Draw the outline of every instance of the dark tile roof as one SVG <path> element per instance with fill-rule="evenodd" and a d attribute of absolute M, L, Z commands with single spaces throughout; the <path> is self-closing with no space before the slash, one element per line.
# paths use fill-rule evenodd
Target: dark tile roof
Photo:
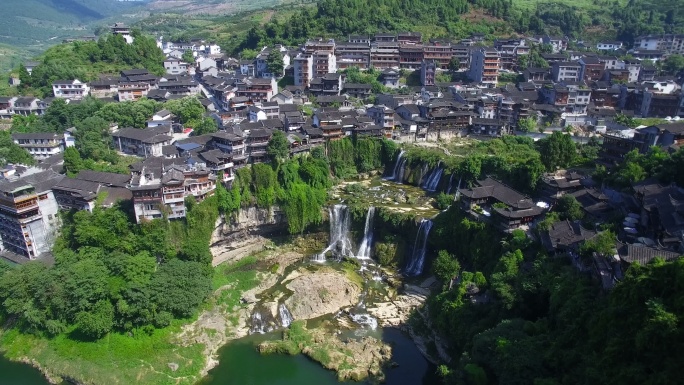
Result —
<path fill-rule="evenodd" d="M 667 261 L 671 261 L 680 257 L 683 254 L 676 252 L 659 249 L 639 244 L 622 244 L 618 243 L 618 254 L 621 260 L 627 263 L 638 263 L 642 265 L 646 265 L 657 257 L 659 257 Z"/>
<path fill-rule="evenodd" d="M 541 238 L 542 242 L 548 251 L 556 250 L 560 249 L 564 250 L 571 249 L 575 249 L 583 242 L 594 237 L 597 233 L 595 231 L 584 229 L 578 221 L 573 222 L 569 221 L 559 221 L 561 222 L 554 223 L 549 230 L 543 233 Z"/>
<path fill-rule="evenodd" d="M 54 133 L 39 132 L 37 133 L 13 133 L 12 138 L 16 140 L 44 139 L 52 140 L 61 138 L 61 135 Z"/>
<path fill-rule="evenodd" d="M 130 175 L 126 174 L 122 174 L 105 172 L 101 172 L 89 170 L 81 170 L 75 179 L 94 182 L 99 183 L 106 186 L 119 187 L 125 187 L 130 180 Z"/>

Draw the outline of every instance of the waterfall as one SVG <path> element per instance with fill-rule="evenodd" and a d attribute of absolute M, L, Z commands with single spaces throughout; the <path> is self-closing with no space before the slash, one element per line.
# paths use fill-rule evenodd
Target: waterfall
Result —
<path fill-rule="evenodd" d="M 405 152 L 404 150 L 401 150 L 395 162 L 395 166 L 394 166 L 392 175 L 387 178 L 391 180 L 396 180 L 397 174 L 398 169 L 402 166 L 404 161 L 403 156 Z"/>
<path fill-rule="evenodd" d="M 285 305 L 286 304 L 280 304 L 278 309 L 281 321 L 281 325 L 286 328 L 289 327 L 293 320 L 294 320 L 292 315 Z"/>
<path fill-rule="evenodd" d="M 377 329 L 378 323 L 377 319 L 368 314 L 363 313 L 365 314 L 351 314 L 350 317 L 352 321 L 362 326 L 365 326 L 373 330 Z"/>
<path fill-rule="evenodd" d="M 329 209 L 330 218 L 330 234 L 329 245 L 319 254 L 312 259 L 317 262 L 325 262 L 325 254 L 330 251 L 337 255 L 339 260 L 342 257 L 352 257 L 353 254 L 351 242 L 349 238 L 349 234 L 351 222 L 348 208 L 346 205 L 338 204 Z"/>
<path fill-rule="evenodd" d="M 453 186 L 452 185 L 454 174 L 452 173 L 450 177 L 446 194 L 449 195 L 451 191 Z"/>
<path fill-rule="evenodd" d="M 401 162 L 399 164 L 399 169 L 397 170 L 398 174 L 396 174 L 396 176 L 393 180 L 398 183 L 403 183 L 404 179 L 405 167 L 407 159 L 406 158 L 402 158 Z"/>
<path fill-rule="evenodd" d="M 426 182 L 424 188 L 428 191 L 432 192 L 436 191 L 439 184 L 439 182 L 443 173 L 443 168 L 438 164 L 437 168 L 433 170 Z"/>
<path fill-rule="evenodd" d="M 258 311 L 257 311 L 252 315 L 251 320 L 251 327 L 250 332 L 252 333 L 256 333 L 263 334 L 269 331 L 269 329 L 260 312 Z"/>
<path fill-rule="evenodd" d="M 458 199 L 460 196 L 460 187 L 462 180 L 462 176 L 460 176 L 459 179 L 455 194 L 454 201 L 458 200 Z"/>
<path fill-rule="evenodd" d="M 423 270 L 423 266 L 426 252 L 428 236 L 433 224 L 431 220 L 426 219 L 422 219 L 415 240 L 411 258 L 405 270 L 405 274 L 409 276 L 416 276 L 421 274 Z"/>
<path fill-rule="evenodd" d="M 423 182 L 426 175 L 428 171 L 429 167 L 430 166 L 426 163 L 425 162 L 421 171 L 420 177 L 417 184 L 418 186 L 422 186 L 424 182 Z"/>
<path fill-rule="evenodd" d="M 357 259 L 370 259 L 372 247 L 373 237 L 373 225 L 375 208 L 371 205 L 368 209 L 365 224 L 363 239 L 359 248 L 357 255 Z"/>

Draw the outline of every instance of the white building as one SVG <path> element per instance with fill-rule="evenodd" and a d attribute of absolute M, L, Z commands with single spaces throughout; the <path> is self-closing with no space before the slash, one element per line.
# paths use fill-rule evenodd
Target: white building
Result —
<path fill-rule="evenodd" d="M 295 58 L 293 62 L 294 80 L 294 85 L 299 86 L 308 87 L 312 78 L 314 77 L 313 70 L 313 56 L 302 53 Z"/>
<path fill-rule="evenodd" d="M 52 83 L 53 93 L 56 98 L 75 99 L 79 100 L 82 99 L 90 93 L 90 88 L 87 83 L 84 83 L 76 79 L 72 80 L 58 80 Z"/>
<path fill-rule="evenodd" d="M 112 134 L 113 144 L 116 150 L 126 154 L 144 157 L 159 157 L 163 155 L 161 147 L 172 144 L 173 139 L 170 125 L 162 125 L 145 129 L 125 128 L 117 131 Z"/>
<path fill-rule="evenodd" d="M 15 143 L 29 152 L 36 160 L 44 159 L 56 154 L 61 153 L 66 147 L 64 136 L 54 133 L 12 133 L 12 138 Z"/>

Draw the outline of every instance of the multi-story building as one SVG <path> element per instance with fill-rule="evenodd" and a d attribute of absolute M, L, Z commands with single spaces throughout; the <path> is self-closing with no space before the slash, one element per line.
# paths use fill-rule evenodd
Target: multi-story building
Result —
<path fill-rule="evenodd" d="M 573 81 L 578 81 L 582 80 L 583 76 L 582 69 L 582 64 L 575 62 L 555 62 L 552 66 L 552 79 L 554 82 Z"/>
<path fill-rule="evenodd" d="M 684 54 L 684 34 L 663 34 L 661 35 L 646 35 L 635 38 L 634 45 L 635 49 L 657 51 L 663 51 L 669 55 L 676 54 Z"/>
<path fill-rule="evenodd" d="M 130 27 L 129 27 L 123 23 L 116 23 L 110 27 L 112 34 L 117 35 L 121 35 L 128 44 L 132 43 L 134 39 L 131 33 Z"/>
<path fill-rule="evenodd" d="M 333 52 L 325 51 L 317 51 L 312 54 L 313 64 L 313 73 L 315 77 L 321 77 L 329 73 L 335 73 L 337 70 L 337 63 L 335 54 Z"/>
<path fill-rule="evenodd" d="M 382 105 L 376 105 L 367 109 L 367 115 L 373 120 L 375 124 L 389 130 L 393 129 L 395 125 L 395 116 L 394 110 L 386 106 Z"/>
<path fill-rule="evenodd" d="M 39 99 L 34 97 L 18 97 L 14 102 L 12 109 L 13 113 L 24 116 L 33 115 L 41 115 L 46 111 L 47 107 L 46 103 Z"/>
<path fill-rule="evenodd" d="M 36 259 L 42 254 L 50 251 L 55 235 L 58 219 L 57 215 L 58 207 L 51 188 L 61 180 L 64 176 L 49 170 L 18 177 L 12 176 L 8 179 L 0 180 L 0 235 L 1 241 L 0 248 L 30 259 Z"/>
<path fill-rule="evenodd" d="M 369 67 L 370 55 L 370 43 L 354 43 L 351 42 L 347 43 L 336 44 L 335 51 L 337 69 L 342 70 L 352 67 L 356 67 L 360 69 L 366 69 Z"/>
<path fill-rule="evenodd" d="M 421 70 L 420 75 L 421 85 L 426 86 L 433 86 L 435 83 L 435 77 L 436 73 L 437 65 L 434 61 L 430 61 L 424 60 L 421 64 Z"/>
<path fill-rule="evenodd" d="M 103 200 L 99 203 L 103 206 L 110 206 L 120 200 L 130 200 L 131 194 L 127 187 L 131 175 L 102 172 L 98 172 L 89 170 L 82 170 L 75 178 L 64 178 L 52 188 L 53 194 L 60 209 L 65 210 L 83 210 L 92 211 L 101 196 Z"/>
<path fill-rule="evenodd" d="M 578 62 L 581 68 L 582 78 L 585 81 L 589 83 L 593 81 L 597 81 L 602 79 L 604 75 L 605 67 L 605 63 L 601 61 L 598 57 L 594 56 L 585 56 L 580 58 Z"/>
<path fill-rule="evenodd" d="M 277 83 L 275 78 L 244 78 L 236 82 L 237 87 L 236 96 L 239 97 L 245 97 L 253 103 L 261 103 L 268 102 L 278 91 Z"/>
<path fill-rule="evenodd" d="M 53 82 L 52 87 L 54 96 L 58 98 L 73 99 L 80 100 L 87 96 L 90 92 L 90 88 L 87 83 L 84 83 L 76 79 L 72 80 L 58 80 Z"/>
<path fill-rule="evenodd" d="M 171 144 L 173 139 L 172 136 L 171 125 L 159 125 L 161 126 L 151 127 L 146 129 L 126 128 L 117 131 L 112 134 L 113 141 L 113 145 L 116 150 L 126 154 L 144 157 L 155 157 L 162 156 L 162 147 Z"/>
<path fill-rule="evenodd" d="M 295 57 L 293 61 L 294 85 L 297 86 L 308 87 L 311 81 L 314 77 L 313 68 L 313 56 L 303 53 L 301 53 Z"/>
<path fill-rule="evenodd" d="M 436 64 L 438 69 L 446 70 L 449 68 L 449 64 L 453 55 L 451 44 L 447 42 L 431 42 L 433 43 L 423 45 L 423 56 L 424 60 L 428 61 L 432 61 Z"/>
<path fill-rule="evenodd" d="M 186 214 L 185 198 L 191 196 L 198 202 L 213 194 L 216 187 L 216 178 L 206 166 L 206 164 L 197 162 L 191 165 L 183 158 L 168 159 L 156 157 L 151 157 L 144 161 L 131 166 L 132 176 L 129 188 L 131 190 L 134 209 L 137 222 L 166 217 L 170 219 L 184 218 Z"/>
<path fill-rule="evenodd" d="M 64 136 L 54 133 L 14 133 L 12 136 L 13 142 L 26 150 L 36 159 L 44 159 L 56 154 L 60 153 L 65 149 Z"/>
<path fill-rule="evenodd" d="M 136 82 L 131 82 L 128 81 L 124 82 L 119 82 L 117 88 L 118 101 L 135 101 L 147 96 L 149 92 L 154 88 L 147 82 L 142 81 Z"/>
<path fill-rule="evenodd" d="M 420 44 L 422 40 L 422 34 L 419 32 L 398 32 L 396 41 L 400 43 L 401 44 Z"/>
<path fill-rule="evenodd" d="M 409 69 L 414 70 L 419 69 L 424 58 L 424 52 L 422 44 L 401 44 L 399 47 L 399 52 L 400 68 L 405 69 Z"/>
<path fill-rule="evenodd" d="M 191 64 L 186 63 L 179 59 L 174 57 L 167 57 L 163 64 L 167 74 L 174 75 L 180 75 L 187 74 L 190 66 L 191 68 Z"/>
<path fill-rule="evenodd" d="M 479 48 L 471 50 L 471 65 L 469 73 L 470 79 L 474 81 L 485 85 L 489 87 L 494 87 L 497 85 L 500 65 L 500 57 L 498 51 L 492 48 L 486 48 Z"/>
<path fill-rule="evenodd" d="M 229 155 L 230 155 L 233 166 L 237 168 L 241 167 L 247 164 L 247 154 L 245 141 L 244 137 L 233 134 L 224 131 L 220 131 L 215 133 L 211 134 L 212 139 L 210 143 L 210 147 L 217 149 Z"/>
<path fill-rule="evenodd" d="M 469 69 L 470 57 L 470 47 L 462 44 L 453 44 L 452 47 L 452 56 L 458 59 L 459 63 L 459 70 Z"/>
<path fill-rule="evenodd" d="M 370 56 L 370 65 L 374 68 L 378 69 L 393 68 L 399 68 L 400 64 L 399 44 L 393 41 L 377 40 L 371 45 Z"/>

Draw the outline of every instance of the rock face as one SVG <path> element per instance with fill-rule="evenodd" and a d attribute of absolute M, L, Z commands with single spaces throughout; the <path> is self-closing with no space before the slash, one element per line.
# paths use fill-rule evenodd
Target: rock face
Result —
<path fill-rule="evenodd" d="M 339 381 L 362 381 L 369 378 L 375 383 L 384 382 L 383 367 L 391 360 L 392 352 L 391 346 L 373 337 L 365 337 L 358 340 L 341 340 L 327 325 L 311 330 L 305 328 L 303 321 L 295 321 L 290 330 L 285 332 L 281 341 L 267 341 L 260 344 L 257 349 L 263 354 L 278 353 L 296 354 L 301 353 L 322 364 L 325 368 L 336 371 Z"/>
<path fill-rule="evenodd" d="M 263 237 L 284 229 L 286 225 L 286 218 L 279 208 L 263 209 L 253 206 L 239 209 L 237 215 L 228 218 L 222 217 L 217 220 L 211 242 L 211 251 L 214 258 L 213 262 L 214 266 L 224 262 L 232 262 L 245 256 L 262 250 L 268 241 Z"/>
<path fill-rule="evenodd" d="M 284 302 L 295 319 L 299 320 L 315 318 L 327 314 L 335 313 L 341 308 L 355 305 L 361 292 L 360 288 L 352 282 L 342 273 L 331 270 L 320 270 L 314 273 L 298 276 L 285 286 L 294 293 Z"/>

